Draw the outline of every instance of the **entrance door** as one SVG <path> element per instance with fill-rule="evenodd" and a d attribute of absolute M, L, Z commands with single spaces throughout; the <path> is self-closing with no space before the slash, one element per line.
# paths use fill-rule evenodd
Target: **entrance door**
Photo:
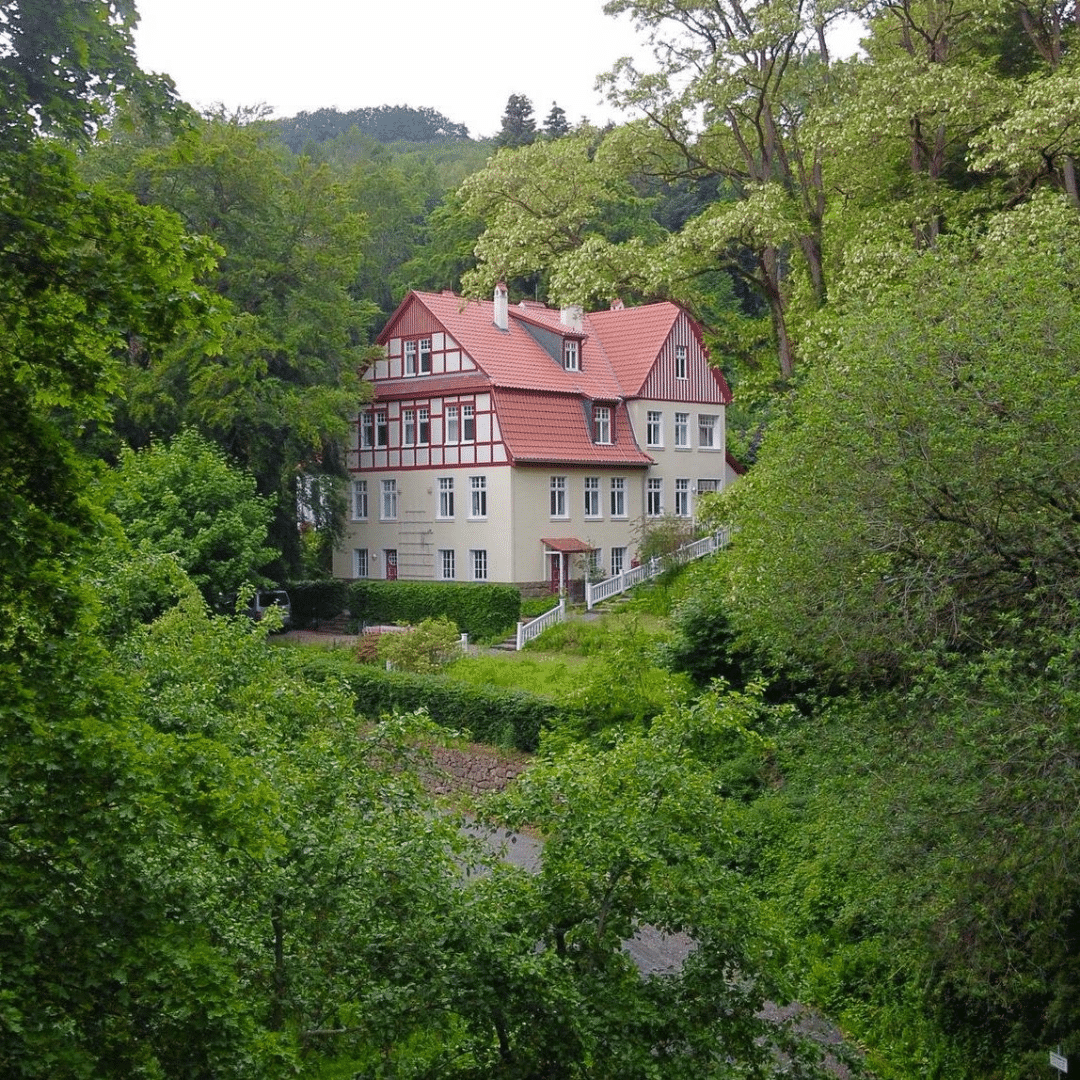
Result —
<path fill-rule="evenodd" d="M 384 553 L 385 557 L 386 576 L 386 580 L 396 580 L 398 575 L 397 554 L 397 549 L 385 549 Z"/>
<path fill-rule="evenodd" d="M 561 573 L 561 561 L 562 557 L 560 553 L 553 553 L 549 555 L 551 567 L 551 590 L 552 594 L 559 594 L 561 591 L 562 578 Z"/>

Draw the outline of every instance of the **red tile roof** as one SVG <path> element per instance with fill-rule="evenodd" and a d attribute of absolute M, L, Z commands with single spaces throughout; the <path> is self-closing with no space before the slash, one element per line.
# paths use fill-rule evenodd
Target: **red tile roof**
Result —
<path fill-rule="evenodd" d="M 563 553 L 572 553 L 587 552 L 595 550 L 595 546 L 575 538 L 542 538 L 541 542 L 556 551 Z"/>
<path fill-rule="evenodd" d="M 671 302 L 662 302 L 633 308 L 624 308 L 590 313 L 584 318 L 590 334 L 599 340 L 611 366 L 617 374 L 627 394 L 632 396 L 638 393 L 649 374 L 658 355 L 682 310 Z"/>
<path fill-rule="evenodd" d="M 625 408 L 622 404 L 613 405 L 613 444 L 593 443 L 591 432 L 591 403 L 574 394 L 515 390 L 496 386 L 494 396 L 501 434 L 515 464 L 568 464 L 643 468 L 653 463 L 653 459 L 639 449 L 633 436 Z"/>
<path fill-rule="evenodd" d="M 378 380 L 373 383 L 376 400 L 411 399 L 432 396 L 491 390 L 491 379 L 482 372 L 473 371 L 464 373 L 388 380 Z"/>

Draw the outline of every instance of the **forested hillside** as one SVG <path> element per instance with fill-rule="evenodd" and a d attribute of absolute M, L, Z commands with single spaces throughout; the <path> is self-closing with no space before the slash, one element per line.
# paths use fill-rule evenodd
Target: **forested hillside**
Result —
<path fill-rule="evenodd" d="M 1080 373 L 1077 3 L 912 1 L 825 6 L 610 0 L 655 38 L 655 69 L 624 63 L 603 78 L 627 122 L 605 129 L 566 125 L 556 106 L 540 131 L 516 94 L 497 144 L 479 144 L 435 109 L 325 110 L 276 127 L 256 111 L 197 115 L 134 64 L 131 5 L 113 0 L 0 1 L 0 384 L 4 528 L 0 548 L 0 1074 L 13 1077 L 729 1077 L 816 1074 L 812 1048 L 762 1018 L 764 1000 L 795 997 L 836 1019 L 879 1077 L 1017 1078 L 1048 1074 L 1047 1049 L 1080 1054 L 1078 606 L 1080 602 Z M 701 527 L 731 527 L 730 549 L 685 573 L 663 648 L 627 632 L 548 732 L 530 778 L 481 814 L 543 831 L 548 845 L 537 877 L 491 865 L 417 781 L 417 739 L 445 738 L 421 715 L 369 716 L 350 656 L 316 664 L 212 607 L 257 582 L 321 574 L 342 512 L 343 450 L 377 330 L 410 286 L 487 296 L 498 279 L 521 297 L 594 306 L 669 298 L 693 311 L 736 394 L 730 438 L 752 467 L 731 491 L 697 505 Z M 698 946 L 679 974 L 642 979 L 620 944 L 642 923 L 690 934 Z M 836 60 L 829 22 L 852 12 L 864 20 L 864 52 Z"/>

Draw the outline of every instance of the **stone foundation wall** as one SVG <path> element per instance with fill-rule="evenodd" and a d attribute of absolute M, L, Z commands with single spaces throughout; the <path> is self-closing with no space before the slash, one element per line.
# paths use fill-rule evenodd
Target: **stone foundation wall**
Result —
<path fill-rule="evenodd" d="M 433 747 L 430 751 L 436 771 L 425 777 L 425 785 L 433 794 L 444 795 L 462 791 L 476 796 L 502 790 L 528 767 L 528 758 L 505 751 L 499 751 L 473 744 L 465 747 Z"/>

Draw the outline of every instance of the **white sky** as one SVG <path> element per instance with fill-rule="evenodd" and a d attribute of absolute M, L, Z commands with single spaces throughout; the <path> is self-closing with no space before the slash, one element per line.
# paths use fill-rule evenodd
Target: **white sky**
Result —
<path fill-rule="evenodd" d="M 403 105 L 434 108 L 453 122 L 465 124 L 474 138 L 496 135 L 508 97 L 515 92 L 531 98 L 538 127 L 542 125 L 555 99 L 573 125 L 585 115 L 594 123 L 623 119 L 594 91 L 595 79 L 624 54 L 645 55 L 644 41 L 627 18 L 603 15 L 603 0 L 544 0 L 527 12 L 523 6 L 470 0 L 411 0 L 407 3 L 360 0 L 136 0 L 141 19 L 135 38 L 141 68 L 171 75 L 182 98 L 199 109 L 221 102 L 228 108 L 266 103 L 279 118 L 330 106 L 345 111 L 366 106 Z"/>

